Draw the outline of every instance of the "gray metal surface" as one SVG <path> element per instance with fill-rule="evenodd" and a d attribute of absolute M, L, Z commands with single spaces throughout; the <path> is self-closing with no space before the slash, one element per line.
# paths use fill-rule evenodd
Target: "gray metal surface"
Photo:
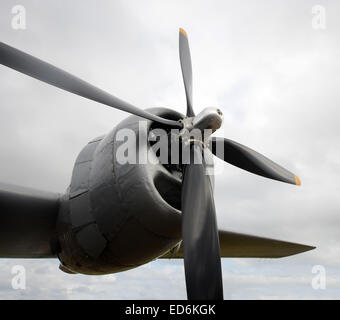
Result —
<path fill-rule="evenodd" d="M 58 255 L 64 267 L 74 272 L 89 274 L 102 274 L 116 272 L 139 266 L 152 260 L 165 253 L 181 240 L 181 215 L 179 210 L 172 206 L 172 195 L 177 192 L 180 199 L 180 187 L 181 183 L 178 177 L 173 175 L 159 162 L 142 164 L 119 163 L 115 157 L 117 149 L 124 143 L 116 138 L 117 133 L 121 128 L 134 130 L 137 140 L 139 136 L 139 121 L 146 121 L 140 117 L 130 116 L 116 127 L 107 135 L 91 142 L 80 152 L 75 164 L 69 191 L 63 199 L 58 221 L 58 237 L 62 251 Z M 149 109 L 150 113 L 176 120 L 184 116 L 167 109 Z M 149 151 L 151 147 L 148 143 L 142 151 L 148 151 L 151 157 L 155 157 L 154 153 Z M 151 128 L 152 122 L 147 120 L 147 129 Z"/>
<path fill-rule="evenodd" d="M 98 229 L 97 225 L 95 224 L 91 224 L 82 228 L 76 235 L 78 242 L 87 254 L 88 254 L 94 259 L 98 258 L 105 248 L 107 243 L 106 239 L 104 238 Z"/>
<path fill-rule="evenodd" d="M 187 293 L 189 300 L 219 300 L 223 299 L 222 271 L 221 270 L 220 249 L 214 201 L 211 183 L 209 177 L 206 173 L 204 163 L 195 164 L 193 159 L 197 158 L 202 152 L 201 146 L 193 145 L 190 148 L 190 157 L 191 163 L 185 166 L 182 189 L 182 231 L 185 273 Z"/>
<path fill-rule="evenodd" d="M 221 251 L 221 258 L 280 258 L 297 254 L 314 249 L 315 247 L 296 243 L 262 237 L 234 232 L 228 231 L 219 231 L 219 239 Z M 183 258 L 183 248 L 182 246 L 176 251 L 169 252 L 160 258 Z"/>
<path fill-rule="evenodd" d="M 201 129 L 199 130 L 203 131 L 206 129 L 211 130 L 211 133 L 213 133 L 218 129 L 221 127 L 223 120 L 223 116 L 222 111 L 217 108 L 209 107 L 204 109 L 198 114 L 194 117 L 192 122 L 193 128 Z"/>
<path fill-rule="evenodd" d="M 7 184 L 0 183 L 0 257 L 5 258 L 44 258 L 55 257 L 52 253 L 50 247 L 50 241 L 56 230 L 56 222 L 59 206 L 59 194 L 46 192 Z"/>

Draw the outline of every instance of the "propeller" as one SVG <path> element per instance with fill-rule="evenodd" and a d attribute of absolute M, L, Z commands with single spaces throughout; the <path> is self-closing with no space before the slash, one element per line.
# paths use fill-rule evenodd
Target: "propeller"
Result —
<path fill-rule="evenodd" d="M 268 178 L 300 186 L 301 184 L 299 177 L 257 152 L 243 145 L 229 139 L 217 137 L 212 137 L 209 143 L 209 146 L 213 154 L 225 161 L 233 165 L 252 173 Z"/>
<path fill-rule="evenodd" d="M 36 79 L 56 87 L 83 97 L 126 112 L 173 127 L 181 128 L 183 126 L 180 122 L 162 118 L 145 111 L 134 106 L 74 76 L 69 73 L 39 59 L 12 47 L 1 42 L 0 43 L 0 63 L 6 66 Z"/>
<path fill-rule="evenodd" d="M 211 138 L 208 144 L 203 141 L 191 140 L 182 135 L 182 141 L 189 147 L 190 163 L 183 165 L 183 175 L 181 199 L 182 203 L 182 232 L 187 293 L 189 299 L 223 299 L 223 290 L 219 241 L 213 192 L 210 178 L 206 173 L 206 166 L 203 155 L 203 148 L 210 148 L 213 154 L 225 161 L 233 165 L 250 172 L 264 177 L 297 185 L 302 184 L 297 176 L 255 151 L 234 141 L 223 138 Z M 190 50 L 187 33 L 181 28 L 179 34 L 179 55 L 187 103 L 186 118 L 181 121 L 176 121 L 160 117 L 138 108 L 50 64 L 5 44 L 0 41 L 0 63 L 8 67 L 56 87 L 83 97 L 136 115 L 168 126 L 191 130 L 196 128 L 200 130 L 209 129 L 213 132 L 219 128 L 222 122 L 222 114 L 220 110 L 215 108 L 206 108 L 196 116 L 193 110 L 192 85 L 192 70 Z M 195 162 L 195 158 L 203 161 Z"/>
<path fill-rule="evenodd" d="M 231 140 L 215 137 L 210 139 L 208 146 L 201 141 L 197 146 L 195 143 L 190 145 L 190 163 L 184 166 L 181 197 L 182 207 L 182 230 L 184 261 L 187 295 L 190 300 L 204 299 L 209 300 L 223 300 L 223 287 L 219 241 L 213 193 L 210 178 L 206 175 L 204 159 L 202 153 L 202 146 L 210 148 L 213 154 L 225 161 L 240 168 L 265 177 L 293 184 L 300 185 L 301 183 L 298 177 L 257 152 Z M 187 101 L 187 117 L 194 117 L 192 121 L 193 127 L 208 128 L 214 131 L 219 128 L 222 122 L 222 112 L 218 109 L 206 108 L 195 117 L 192 101 L 192 72 L 190 52 L 187 33 L 180 28 L 179 41 L 180 60 Z M 196 164 L 194 160 L 201 156 L 202 161 Z"/>
<path fill-rule="evenodd" d="M 184 169 L 181 198 L 182 204 L 182 231 L 185 271 L 187 294 L 189 300 L 223 300 L 223 295 L 220 250 L 214 200 L 211 182 L 209 177 L 205 171 L 204 159 L 197 164 L 193 163 L 195 159 L 202 159 L 202 150 L 200 146 L 195 144 L 190 147 L 190 164 L 186 165 Z"/>
<path fill-rule="evenodd" d="M 186 96 L 187 104 L 187 111 L 186 115 L 189 117 L 195 116 L 193 109 L 192 92 L 192 68 L 190 51 L 188 39 L 188 36 L 184 29 L 180 28 L 179 31 L 179 49 L 180 61 L 182 73 Z"/>
<path fill-rule="evenodd" d="M 189 300 L 223 300 L 223 290 L 221 264 L 220 249 L 213 192 L 211 182 L 209 177 L 206 173 L 202 147 L 202 144 L 189 144 L 189 155 L 190 163 L 184 166 L 181 196 L 182 210 L 182 231 L 185 273 L 187 296 Z M 187 102 L 187 117 L 194 117 L 192 93 L 192 67 L 188 36 L 184 29 L 180 28 L 179 33 L 179 51 L 181 67 Z M 203 112 L 193 119 L 193 127 L 196 123 L 202 123 L 208 125 L 216 122 L 211 120 L 216 118 L 217 112 L 214 110 L 207 114 Z"/>

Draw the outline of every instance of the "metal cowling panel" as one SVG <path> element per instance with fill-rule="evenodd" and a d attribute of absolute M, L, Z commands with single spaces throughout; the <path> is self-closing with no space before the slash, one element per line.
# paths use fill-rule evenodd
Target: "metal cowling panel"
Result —
<path fill-rule="evenodd" d="M 92 212 L 92 208 L 90 199 L 89 184 L 89 180 L 94 152 L 102 139 L 97 139 L 87 144 L 80 153 L 77 158 L 73 171 L 70 189 L 70 221 L 73 229 L 76 234 L 77 243 L 84 250 L 86 254 L 93 258 L 97 258 L 106 247 L 106 240 L 101 233 L 98 228 Z"/>

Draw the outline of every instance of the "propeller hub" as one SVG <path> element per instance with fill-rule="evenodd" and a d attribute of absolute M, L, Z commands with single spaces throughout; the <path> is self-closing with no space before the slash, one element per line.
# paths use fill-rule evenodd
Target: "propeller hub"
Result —
<path fill-rule="evenodd" d="M 182 123 L 183 127 L 179 134 L 178 138 L 184 143 L 188 145 L 195 142 L 201 143 L 203 148 L 204 147 L 212 133 L 221 127 L 223 120 L 223 115 L 220 109 L 211 107 L 207 107 L 201 112 L 197 115 L 193 117 L 187 117 L 179 121 Z"/>
<path fill-rule="evenodd" d="M 209 129 L 213 132 L 214 132 L 221 127 L 223 120 L 223 115 L 220 109 L 211 107 L 207 107 L 209 108 L 206 108 L 193 118 L 192 122 L 193 128 L 196 128 L 202 130 Z"/>

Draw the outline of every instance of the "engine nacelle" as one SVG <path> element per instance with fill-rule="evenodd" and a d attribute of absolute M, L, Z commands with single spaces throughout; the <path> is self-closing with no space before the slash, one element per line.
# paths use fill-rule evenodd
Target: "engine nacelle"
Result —
<path fill-rule="evenodd" d="M 159 162 L 149 143 L 139 148 L 148 148 L 139 152 L 147 151 L 154 159 L 151 164 L 150 157 L 146 164 L 122 164 L 118 162 L 115 156 L 120 145 L 127 142 L 117 140 L 117 132 L 124 128 L 133 130 L 138 138 L 139 134 L 139 120 L 146 121 L 148 131 L 156 124 L 136 116 L 130 116 L 105 136 L 93 140 L 79 153 L 74 167 L 70 186 L 62 202 L 57 225 L 58 239 L 60 249 L 58 255 L 64 269 L 79 273 L 90 274 L 102 274 L 118 272 L 139 266 L 163 255 L 181 241 L 181 213 L 180 209 L 181 189 L 181 179 L 179 174 L 174 174 Z M 148 109 L 148 111 L 165 118 L 177 120 L 184 116 L 170 109 Z"/>

